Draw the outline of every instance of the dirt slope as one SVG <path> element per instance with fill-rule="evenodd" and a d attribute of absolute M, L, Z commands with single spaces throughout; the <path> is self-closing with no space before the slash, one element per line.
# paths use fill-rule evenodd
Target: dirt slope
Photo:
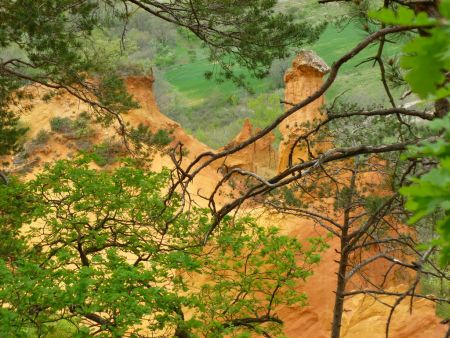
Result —
<path fill-rule="evenodd" d="M 337 240 L 333 239 L 329 242 L 330 248 L 322 254 L 321 262 L 314 268 L 314 274 L 306 282 L 299 285 L 298 290 L 308 295 L 308 306 L 302 308 L 295 306 L 284 306 L 276 312 L 285 323 L 285 334 L 290 338 L 330 338 L 335 285 L 336 279 L 337 265 L 334 261 L 337 257 L 335 250 L 339 248 Z M 435 306 L 432 302 L 421 299 L 414 299 L 412 313 L 410 313 L 410 298 L 406 298 L 398 307 L 394 315 L 390 332 L 390 338 L 444 338 L 447 329 L 445 325 L 440 324 L 440 319 L 435 316 Z M 369 296 L 360 295 L 347 300 L 344 307 L 345 311 L 342 329 L 342 338 L 384 338 L 386 321 L 389 313 L 389 308 Z M 312 222 L 288 215 L 283 216 L 277 215 L 271 215 L 261 220 L 266 224 L 280 224 L 286 233 L 302 241 L 310 237 L 325 236 L 325 232 L 321 228 L 313 226 Z M 396 298 L 384 296 L 379 300 L 392 305 Z M 403 284 L 391 287 L 392 291 L 404 289 Z"/>

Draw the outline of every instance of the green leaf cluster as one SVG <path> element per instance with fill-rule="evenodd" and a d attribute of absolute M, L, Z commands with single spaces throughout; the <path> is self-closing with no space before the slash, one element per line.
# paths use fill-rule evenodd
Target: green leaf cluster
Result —
<path fill-rule="evenodd" d="M 393 9 L 384 9 L 376 13 L 371 13 L 372 17 L 384 23 L 403 26 L 417 27 L 421 29 L 421 33 L 404 44 L 400 65 L 406 72 L 405 79 L 413 92 L 417 94 L 420 98 L 434 101 L 441 100 L 447 100 L 450 95 L 450 85 L 447 75 L 450 70 L 450 28 L 449 24 L 450 16 L 450 0 L 442 0 L 439 5 L 439 14 L 435 19 L 423 12 L 416 13 L 412 10 L 400 5 L 395 12 Z M 406 208 L 414 213 L 408 222 L 412 224 L 429 215 L 437 215 L 437 237 L 432 244 L 441 247 L 441 263 L 445 264 L 450 262 L 450 118 L 447 111 L 443 118 L 432 121 L 429 126 L 439 136 L 436 141 L 427 143 L 412 150 L 411 157 L 427 157 L 437 162 L 437 166 L 433 168 L 418 178 L 412 178 L 413 182 L 410 186 L 402 188 L 400 192 L 408 198 Z"/>
<path fill-rule="evenodd" d="M 438 130 L 443 129 L 443 137 L 435 142 L 426 144 L 421 147 L 415 149 L 413 155 L 421 157 L 429 157 L 439 162 L 437 167 L 432 169 L 421 177 L 413 179 L 413 184 L 407 187 L 401 188 L 401 193 L 409 198 L 406 207 L 414 213 L 409 222 L 414 223 L 426 216 L 438 212 L 442 214 L 437 223 L 437 232 L 439 236 L 434 242 L 435 245 L 439 245 L 442 249 L 441 260 L 443 264 L 450 262 L 450 114 L 444 118 L 435 120 L 431 123 L 431 127 Z"/>
<path fill-rule="evenodd" d="M 48 167 L 29 182 L 11 181 L 9 185 L 0 186 L 0 250 L 0 337 L 28 337 L 31 333 L 41 336 L 49 335 L 55 328 L 54 323 L 65 323 L 74 337 L 86 337 L 94 334 L 101 337 L 138 336 L 149 332 L 172 335 L 176 332 L 191 337 L 206 335 L 216 337 L 245 335 L 251 332 L 280 332 L 280 323 L 274 311 L 279 304 L 305 304 L 306 296 L 296 290 L 297 283 L 312 274 L 311 267 L 320 260 L 319 253 L 327 247 L 321 238 L 312 239 L 308 245 L 302 245 L 293 238 L 281 235 L 276 228 L 259 226 L 251 217 L 236 218 L 226 217 L 219 225 L 206 246 L 199 245 L 214 221 L 207 210 L 197 208 L 181 212 L 182 198 L 175 193 L 168 198 L 165 193 L 170 177 L 170 171 L 152 172 L 131 160 L 123 160 L 121 167 L 108 171 L 92 170 L 91 157 L 83 156 L 70 161 L 62 160 Z"/>
<path fill-rule="evenodd" d="M 439 10 L 442 17 L 438 19 L 430 17 L 424 12 L 415 13 L 412 9 L 403 6 L 399 6 L 397 10 L 389 9 L 383 9 L 377 12 L 371 13 L 372 17 L 384 23 L 395 25 L 417 27 L 421 27 L 427 34 L 422 34 L 413 38 L 403 45 L 403 56 L 401 57 L 400 64 L 406 71 L 405 79 L 408 83 L 413 91 L 419 95 L 422 99 L 436 99 L 448 97 L 450 94 L 450 87 L 445 74 L 450 71 L 450 27 L 449 23 L 450 17 L 450 0 L 444 0 L 440 2 Z"/>

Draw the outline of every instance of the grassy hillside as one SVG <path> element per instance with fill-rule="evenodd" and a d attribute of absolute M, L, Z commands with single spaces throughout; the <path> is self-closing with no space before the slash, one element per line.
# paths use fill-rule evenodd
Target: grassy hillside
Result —
<path fill-rule="evenodd" d="M 248 93 L 230 81 L 219 83 L 213 80 L 207 80 L 204 76 L 205 72 L 215 68 L 209 62 L 205 53 L 199 53 L 196 57 L 176 64 L 162 71 L 159 81 L 163 78 L 169 85 L 170 90 L 178 96 L 178 103 L 173 106 L 160 102 L 162 111 L 181 123 L 197 137 L 214 148 L 223 145 L 239 131 L 243 118 L 253 116 L 252 112 L 247 109 Z M 347 91 L 346 95 L 361 103 L 371 104 L 380 100 L 382 95 L 382 88 L 378 68 L 371 63 L 366 63 L 357 67 L 356 65 L 376 53 L 375 47 L 368 49 L 358 57 L 342 68 L 341 75 L 326 96 L 330 98 L 342 92 Z M 302 46 L 303 48 L 312 49 L 330 65 L 358 43 L 367 34 L 356 24 L 352 24 L 342 29 L 332 25 L 328 26 L 319 40 L 311 46 Z M 256 95 L 266 94 L 270 95 L 278 90 L 281 98 L 283 94 L 278 89 L 277 78 L 281 78 L 285 68 L 289 65 L 290 59 L 283 62 L 278 62 L 278 69 L 274 69 L 269 77 L 261 80 L 251 78 L 249 82 Z M 274 116 L 279 114 L 279 108 L 274 106 Z M 178 53 L 182 54 L 186 51 L 181 49 Z"/>

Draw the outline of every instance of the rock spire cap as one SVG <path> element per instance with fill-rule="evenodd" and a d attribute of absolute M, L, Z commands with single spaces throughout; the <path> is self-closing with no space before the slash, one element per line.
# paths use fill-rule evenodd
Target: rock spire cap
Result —
<path fill-rule="evenodd" d="M 310 50 L 301 50 L 297 55 L 292 64 L 292 69 L 300 69 L 305 67 L 312 68 L 320 73 L 325 74 L 330 71 L 330 67 L 326 64 L 324 60 L 319 57 L 314 51 Z"/>

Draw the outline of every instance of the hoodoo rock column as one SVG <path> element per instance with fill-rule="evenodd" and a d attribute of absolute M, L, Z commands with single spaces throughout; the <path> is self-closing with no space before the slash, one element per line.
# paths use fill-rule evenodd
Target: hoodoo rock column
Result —
<path fill-rule="evenodd" d="M 290 69 L 289 68 L 284 77 L 286 109 L 292 108 L 290 103 L 295 104 L 306 98 L 318 90 L 323 83 L 323 76 L 330 70 L 326 63 L 312 51 L 302 51 L 295 58 Z M 308 126 L 314 122 L 324 118 L 324 114 L 319 110 L 324 103 L 324 97 L 320 98 L 301 109 L 283 121 L 279 128 L 283 138 L 279 147 L 279 152 L 278 173 L 288 168 L 290 153 L 293 163 L 297 163 L 301 160 L 308 160 L 308 151 L 305 143 L 301 142 L 296 145 L 296 141 L 298 137 L 308 130 Z M 325 147 L 319 143 L 312 146 L 312 150 L 319 151 Z"/>

